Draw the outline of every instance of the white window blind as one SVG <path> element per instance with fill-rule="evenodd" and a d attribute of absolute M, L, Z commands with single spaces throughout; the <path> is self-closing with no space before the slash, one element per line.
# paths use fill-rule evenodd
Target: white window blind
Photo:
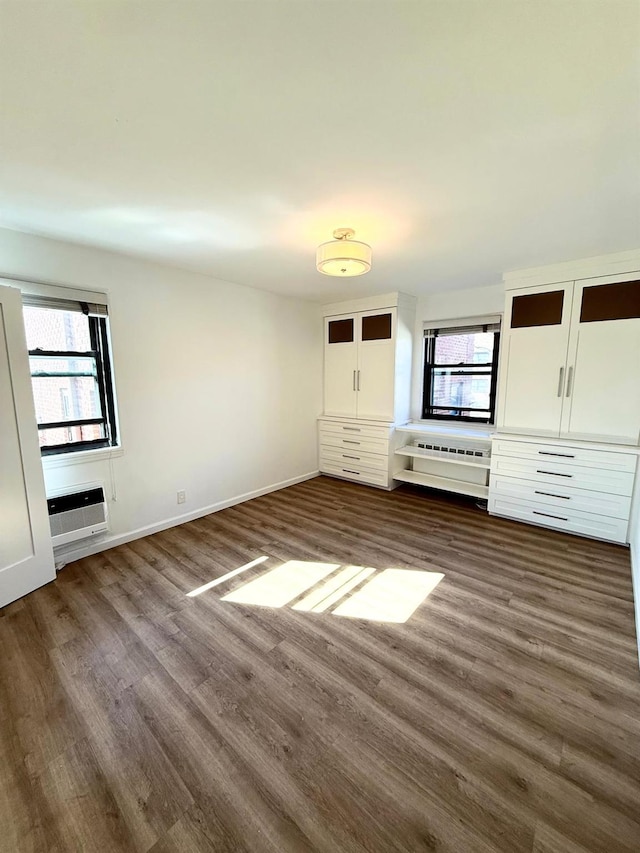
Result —
<path fill-rule="evenodd" d="M 490 332 L 499 332 L 501 319 L 499 315 L 491 315 L 491 316 L 439 321 L 435 322 L 429 322 L 424 324 L 424 337 L 463 335 Z"/>

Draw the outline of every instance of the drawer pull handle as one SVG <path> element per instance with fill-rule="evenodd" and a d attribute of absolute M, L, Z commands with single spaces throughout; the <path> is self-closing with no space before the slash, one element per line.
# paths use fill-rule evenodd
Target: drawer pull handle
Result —
<path fill-rule="evenodd" d="M 540 495 L 551 496 L 551 497 L 569 500 L 572 498 L 568 496 L 559 495 L 542 491 L 535 490 L 534 493 Z"/>
<path fill-rule="evenodd" d="M 541 451 L 537 451 L 541 455 L 574 459 L 575 455 L 568 454 L 555 452 Z"/>
<path fill-rule="evenodd" d="M 343 430 L 349 431 L 353 431 L 360 432 L 361 430 L 361 428 L 359 428 L 343 426 Z"/>
<path fill-rule="evenodd" d="M 538 469 L 537 468 L 536 473 L 554 476 L 568 478 L 572 478 L 574 475 L 554 472 Z"/>
<path fill-rule="evenodd" d="M 349 455 L 343 454 L 343 458 L 357 460 L 355 461 L 360 461 L 360 457 L 353 456 Z"/>
<path fill-rule="evenodd" d="M 360 475 L 360 472 L 347 469 L 343 469 L 342 470 L 344 473 L 348 473 L 356 475 Z"/>
<path fill-rule="evenodd" d="M 557 396 L 560 397 L 562 396 L 563 383 L 564 373 L 564 368 L 562 365 L 559 370 L 559 378 Z"/>
<path fill-rule="evenodd" d="M 359 445 L 362 443 L 361 442 L 353 440 L 349 440 L 343 439 L 343 443 L 351 444 L 355 445 Z"/>
<path fill-rule="evenodd" d="M 564 521 L 568 521 L 568 518 L 555 515 L 547 513 L 540 512 L 533 510 L 533 514 L 537 515 L 551 518 Z"/>

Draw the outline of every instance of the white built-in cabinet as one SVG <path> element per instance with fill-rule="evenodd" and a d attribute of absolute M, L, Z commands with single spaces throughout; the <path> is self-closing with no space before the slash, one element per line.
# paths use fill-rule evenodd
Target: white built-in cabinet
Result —
<path fill-rule="evenodd" d="M 394 456 L 394 424 L 405 423 L 409 418 L 411 382 L 412 346 L 415 317 L 415 300 L 403 294 L 395 293 L 363 300 L 357 300 L 325 306 L 324 327 L 324 412 L 320 422 L 320 470 L 332 475 L 389 488 L 393 486 L 393 474 L 398 464 Z"/>
<path fill-rule="evenodd" d="M 325 415 L 373 420 L 394 421 L 395 337 L 397 322 L 397 308 L 325 317 Z"/>
<path fill-rule="evenodd" d="M 638 445 L 640 427 L 640 274 L 624 274 L 519 288 L 507 291 L 501 347 L 502 351 L 498 405 L 498 429 L 502 432 Z"/>

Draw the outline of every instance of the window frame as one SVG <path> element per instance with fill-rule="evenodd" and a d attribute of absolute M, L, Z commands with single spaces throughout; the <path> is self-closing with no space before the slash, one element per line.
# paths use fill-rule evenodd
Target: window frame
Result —
<path fill-rule="evenodd" d="M 494 336 L 494 344 L 491 362 L 481 363 L 435 364 L 435 348 L 440 328 L 434 328 L 432 334 L 424 336 L 423 367 L 423 389 L 421 418 L 425 420 L 448 421 L 454 423 L 473 423 L 481 425 L 495 425 L 500 340 L 500 329 L 491 332 Z M 490 384 L 488 417 L 472 417 L 460 413 L 471 411 L 486 412 L 488 409 L 475 409 L 469 406 L 461 407 L 446 407 L 450 410 L 458 409 L 458 415 L 436 413 L 432 409 L 445 408 L 431 405 L 431 396 L 433 385 L 434 371 L 443 368 L 461 368 L 461 375 L 480 376 L 490 375 Z M 464 328 L 469 329 L 468 334 L 477 333 L 478 328 L 477 324 L 457 327 L 460 334 L 464 334 Z M 485 366 L 487 370 L 480 372 L 471 369 Z"/>
<path fill-rule="evenodd" d="M 54 358 L 91 358 L 95 361 L 97 385 L 102 417 L 66 420 L 57 422 L 37 423 L 38 434 L 40 430 L 99 424 L 103 425 L 105 438 L 77 441 L 40 447 L 41 457 L 92 450 L 117 447 L 118 441 L 118 433 L 113 376 L 111 365 L 107 316 L 88 315 L 89 333 L 92 350 L 86 351 L 53 351 L 37 348 L 29 351 L 29 356 L 36 356 Z M 50 304 L 50 310 L 66 310 L 62 305 L 58 308 Z M 30 371 L 31 379 L 38 377 Z"/>

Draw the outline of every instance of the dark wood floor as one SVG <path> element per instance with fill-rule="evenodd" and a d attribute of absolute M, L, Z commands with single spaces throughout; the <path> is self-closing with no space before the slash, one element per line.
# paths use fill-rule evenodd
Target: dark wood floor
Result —
<path fill-rule="evenodd" d="M 449 851 L 453 853 L 567 853 L 640 851 L 640 678 L 636 656 L 628 550 L 491 518 L 474 506 L 405 488 L 391 494 L 322 477 L 66 566 L 55 582 L 0 611 L 0 850 L 5 851 L 151 851 L 155 853 L 211 851 L 327 851 Z M 388 624 L 221 601 L 222 595 L 290 559 L 439 571 L 446 577 L 405 624 Z M 196 598 L 185 593 L 264 554 L 270 559 Z"/>

